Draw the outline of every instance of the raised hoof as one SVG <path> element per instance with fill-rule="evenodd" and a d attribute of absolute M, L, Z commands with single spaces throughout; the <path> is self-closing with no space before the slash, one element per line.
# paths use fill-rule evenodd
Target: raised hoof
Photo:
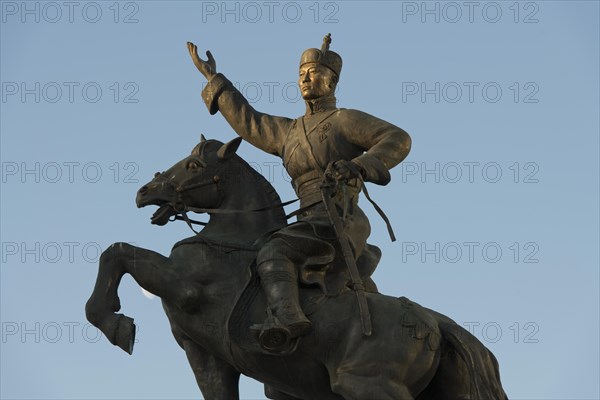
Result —
<path fill-rule="evenodd" d="M 115 345 L 119 347 L 123 350 L 129 354 L 132 354 L 135 340 L 135 334 L 136 328 L 133 319 L 122 314 L 117 314 L 118 319 L 117 319 L 115 328 L 112 337 L 108 339 Z"/>

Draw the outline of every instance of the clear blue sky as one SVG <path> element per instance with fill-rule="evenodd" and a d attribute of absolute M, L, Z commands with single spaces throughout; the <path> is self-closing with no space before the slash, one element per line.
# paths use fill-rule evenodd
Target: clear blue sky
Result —
<path fill-rule="evenodd" d="M 295 86 L 299 56 L 307 47 L 319 47 L 324 34 L 332 32 L 332 48 L 345 59 L 338 95 L 340 107 L 359 109 L 401 126 L 411 134 L 414 148 L 406 161 L 392 171 L 392 184 L 371 191 L 393 222 L 399 242 L 390 243 L 383 224 L 365 201 L 373 226 L 372 242 L 381 246 L 384 256 L 375 277 L 383 293 L 409 298 L 444 313 L 475 333 L 498 357 L 505 391 L 514 399 L 599 399 L 599 5 L 598 1 L 471 2 L 206 2 L 178 1 L 16 2 L 0 1 L 1 158 L 1 348 L 0 397 L 8 399 L 192 399 L 201 396 L 183 352 L 174 342 L 158 299 L 147 299 L 131 278 L 124 279 L 120 293 L 124 312 L 135 318 L 140 330 L 133 356 L 127 356 L 86 324 L 83 308 L 95 281 L 99 251 L 119 240 L 168 254 L 172 244 L 190 233 L 183 222 L 160 228 L 148 224 L 153 210 L 135 208 L 135 191 L 157 171 L 165 169 L 190 151 L 201 134 L 226 141 L 235 135 L 220 115 L 210 116 L 200 98 L 203 80 L 190 61 L 185 44 L 189 40 L 213 52 L 219 69 L 238 85 L 260 111 L 294 117 L 305 111 Z M 270 178 L 284 200 L 294 197 L 278 159 L 243 144 L 238 152 Z M 246 378 L 241 383 L 242 399 L 264 399 L 261 384 Z"/>

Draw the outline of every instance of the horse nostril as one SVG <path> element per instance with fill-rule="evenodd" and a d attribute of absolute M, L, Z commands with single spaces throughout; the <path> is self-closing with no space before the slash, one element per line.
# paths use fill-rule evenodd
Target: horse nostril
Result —
<path fill-rule="evenodd" d="M 141 194 L 145 194 L 148 190 L 148 187 L 147 186 L 143 186 L 143 187 L 139 189 L 139 193 Z"/>

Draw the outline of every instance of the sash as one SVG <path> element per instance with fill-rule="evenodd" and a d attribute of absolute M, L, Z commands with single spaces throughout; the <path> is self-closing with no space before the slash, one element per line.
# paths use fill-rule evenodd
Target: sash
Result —
<path fill-rule="evenodd" d="M 307 132 L 306 127 L 304 122 L 304 118 L 301 119 L 302 127 L 302 134 L 298 135 L 299 147 L 301 147 L 307 155 L 307 160 L 313 169 L 320 172 L 322 176 L 327 166 L 320 165 L 317 159 L 314 154 L 312 145 L 308 139 L 308 135 L 311 133 L 321 124 L 339 110 L 335 109 L 324 116 L 321 120 L 317 122 L 311 130 Z"/>

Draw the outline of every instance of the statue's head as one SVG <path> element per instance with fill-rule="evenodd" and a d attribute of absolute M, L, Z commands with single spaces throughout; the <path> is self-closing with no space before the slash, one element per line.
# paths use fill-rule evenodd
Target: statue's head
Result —
<path fill-rule="evenodd" d="M 331 35 L 329 34 L 324 37 L 321 49 L 312 48 L 304 51 L 301 57 L 299 69 L 299 78 L 298 82 L 302 96 L 306 100 L 311 100 L 334 93 L 341 72 L 342 64 L 342 58 L 336 53 L 328 49 L 331 42 Z"/>

